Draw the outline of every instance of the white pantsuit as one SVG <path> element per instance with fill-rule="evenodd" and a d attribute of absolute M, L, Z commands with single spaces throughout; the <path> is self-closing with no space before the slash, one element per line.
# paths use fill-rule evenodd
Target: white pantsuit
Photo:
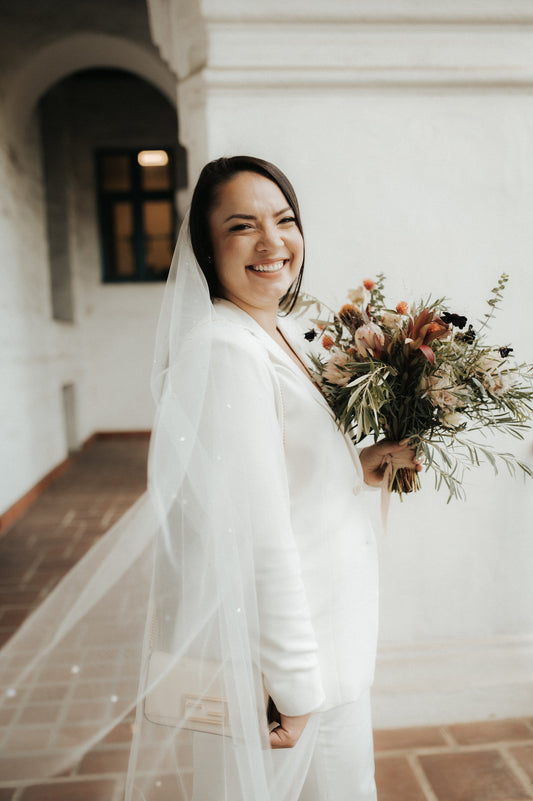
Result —
<path fill-rule="evenodd" d="M 368 689 L 373 680 L 377 635 L 377 613 L 378 593 L 376 542 L 360 496 L 364 484 L 358 453 L 350 439 L 339 430 L 330 409 L 320 391 L 254 319 L 229 301 L 221 300 L 214 303 L 221 341 L 235 351 L 235 358 L 242 366 L 243 380 L 258 382 L 264 397 L 265 416 L 274 415 L 269 448 L 269 472 L 262 480 L 276 484 L 269 503 L 275 505 L 277 496 L 286 500 L 287 520 L 277 508 L 275 520 L 287 529 L 291 547 L 279 550 L 280 573 L 284 583 L 294 582 L 294 593 L 280 596 L 258 592 L 259 607 L 261 666 L 266 687 L 282 714 L 299 715 L 314 711 L 319 718 L 316 743 L 301 801 L 372 801 L 375 797 Z M 201 770 L 201 747 L 208 743 L 201 734 L 196 740 L 195 799 L 210 799 L 204 780 L 209 773 Z M 297 342 L 289 319 L 280 318 L 279 326 L 294 349 L 305 359 L 302 343 Z M 292 547 L 298 557 L 288 569 L 284 566 Z M 254 432 L 242 432 L 250 441 L 250 449 L 256 446 Z M 261 432 L 257 432 L 257 447 L 264 447 Z M 271 537 L 262 525 L 261 542 Z M 294 598 L 295 610 L 287 609 L 288 599 Z M 258 568 L 261 572 L 261 545 L 258 551 Z M 216 783 L 211 763 L 210 780 Z"/>

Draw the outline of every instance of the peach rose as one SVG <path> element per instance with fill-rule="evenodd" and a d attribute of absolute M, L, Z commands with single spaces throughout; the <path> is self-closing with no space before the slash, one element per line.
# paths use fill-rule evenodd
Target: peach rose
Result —
<path fill-rule="evenodd" d="M 454 386 L 453 375 L 443 367 L 440 371 L 433 374 L 424 379 L 421 387 L 427 392 L 430 402 L 441 409 L 445 409 L 449 412 L 454 411 L 457 407 L 461 408 L 464 404 L 460 395 L 466 394 L 466 387 Z"/>
<path fill-rule="evenodd" d="M 336 385 L 345 386 L 350 380 L 352 376 L 348 371 L 342 369 L 351 358 L 345 353 L 341 351 L 334 351 L 324 368 L 322 374 L 322 378 Z"/>
<path fill-rule="evenodd" d="M 386 326 L 390 328 L 400 328 L 402 320 L 401 316 L 393 312 L 386 311 L 382 313 L 381 322 Z"/>
<path fill-rule="evenodd" d="M 495 397 L 499 397 L 509 389 L 511 382 L 509 373 L 506 364 L 500 356 L 499 352 L 493 351 L 481 358 L 478 364 L 483 373 L 483 384 L 486 390 Z"/>

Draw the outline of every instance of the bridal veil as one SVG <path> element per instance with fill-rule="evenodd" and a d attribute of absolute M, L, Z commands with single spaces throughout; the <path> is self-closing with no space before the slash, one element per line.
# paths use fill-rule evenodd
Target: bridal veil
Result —
<path fill-rule="evenodd" d="M 147 492 L 71 571 L 0 652 L 2 703 L 13 727 L 24 729 L 27 710 L 37 703 L 47 705 L 50 737 L 33 750 L 20 751 L 6 739 L 0 750 L 0 781 L 17 781 L 55 775 L 70 767 L 129 713 L 137 709 L 125 794 L 126 801 L 297 801 L 311 755 L 316 731 L 313 716 L 294 750 L 272 751 L 269 745 L 259 644 L 258 592 L 264 600 L 284 586 L 284 576 L 275 556 L 283 547 L 294 561 L 290 543 L 282 542 L 271 500 L 284 497 L 282 449 L 270 447 L 280 434 L 273 398 L 266 395 L 260 371 L 251 375 L 237 362 L 230 338 L 214 337 L 215 313 L 204 277 L 194 257 L 186 218 L 182 227 L 165 291 L 157 337 L 152 384 L 157 410 L 150 449 Z M 207 716 L 218 720 L 218 733 L 194 731 L 173 713 L 173 700 L 168 703 L 168 723 L 154 722 L 147 717 L 146 699 L 187 670 L 194 675 L 194 696 L 216 699 Z M 217 777 L 213 796 L 204 795 L 205 771 Z M 263 549 L 259 582 L 256 573 L 256 547 Z M 193 714 L 203 719 L 192 698 Z M 178 697 L 187 696 L 187 687 L 180 687 Z M 156 662 L 151 656 L 155 652 L 165 657 Z"/>

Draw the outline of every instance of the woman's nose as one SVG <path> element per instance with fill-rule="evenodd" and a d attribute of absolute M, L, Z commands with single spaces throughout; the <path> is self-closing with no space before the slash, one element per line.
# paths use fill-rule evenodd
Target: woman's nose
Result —
<path fill-rule="evenodd" d="M 281 244 L 283 244 L 283 240 L 280 231 L 276 225 L 266 226 L 261 230 L 260 235 L 257 241 L 256 248 L 261 251 L 265 251 L 277 247 Z"/>

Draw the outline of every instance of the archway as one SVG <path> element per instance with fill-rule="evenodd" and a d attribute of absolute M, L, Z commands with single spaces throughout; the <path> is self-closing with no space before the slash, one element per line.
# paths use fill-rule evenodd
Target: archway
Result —
<path fill-rule="evenodd" d="M 176 88 L 175 77 L 158 57 L 136 43 L 117 37 L 105 34 L 79 34 L 69 36 L 59 41 L 41 48 L 15 75 L 6 98 L 7 115 L 15 131 L 22 131 L 39 99 L 54 84 L 71 74 L 85 69 L 98 68 L 120 69 L 134 74 L 154 85 L 168 100 L 174 107 L 176 103 Z"/>

